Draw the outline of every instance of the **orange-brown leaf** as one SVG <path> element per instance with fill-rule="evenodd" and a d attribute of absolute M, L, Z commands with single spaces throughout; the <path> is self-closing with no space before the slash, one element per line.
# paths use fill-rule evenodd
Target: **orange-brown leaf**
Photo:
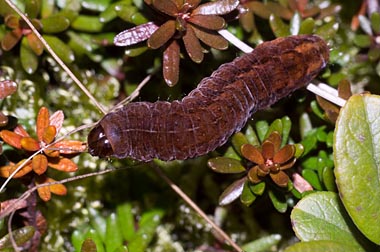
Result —
<path fill-rule="evenodd" d="M 55 184 L 50 186 L 49 186 L 51 193 L 53 193 L 57 195 L 66 195 L 67 193 L 67 188 L 62 184 Z"/>
<path fill-rule="evenodd" d="M 74 162 L 67 158 L 61 158 L 61 157 L 59 158 L 49 159 L 49 161 L 48 165 L 52 168 L 53 168 L 57 170 L 68 172 L 72 172 L 76 171 L 78 167 L 77 166 Z"/>
<path fill-rule="evenodd" d="M 33 171 L 40 175 L 46 172 L 48 165 L 48 161 L 46 156 L 42 154 L 39 154 L 34 157 L 33 157 L 32 161 L 32 165 Z"/>
<path fill-rule="evenodd" d="M 17 163 L 16 165 L 12 163 L 9 165 L 0 167 L 0 176 L 3 177 L 7 178 L 11 176 L 11 174 L 26 160 L 24 159 Z M 14 178 L 18 178 L 23 176 L 28 173 L 32 170 L 32 166 L 30 161 L 26 163 L 24 167 L 19 170 L 13 177 Z"/>
<path fill-rule="evenodd" d="M 38 194 L 41 199 L 46 202 L 50 200 L 51 198 L 51 194 L 49 186 L 43 186 L 45 187 L 41 187 L 37 189 Z"/>
<path fill-rule="evenodd" d="M 80 141 L 72 140 L 63 140 L 51 146 L 51 148 L 59 151 L 59 153 L 64 154 L 73 154 L 80 153 L 85 151 L 87 147 L 85 143 Z"/>
<path fill-rule="evenodd" d="M 23 138 L 22 136 L 15 133 L 11 131 L 7 130 L 4 130 L 0 131 L 0 136 L 3 140 L 3 141 L 12 146 L 18 149 L 21 149 L 21 139 Z"/>
<path fill-rule="evenodd" d="M 64 121 L 64 115 L 62 110 L 59 110 L 55 112 L 50 116 L 50 125 L 52 125 L 56 127 L 56 131 L 57 133 L 61 131 L 62 125 Z"/>
<path fill-rule="evenodd" d="M 2 80 L 4 81 L 0 81 L 0 99 L 3 99 L 8 96 L 16 92 L 17 88 L 17 83 L 13 81 L 9 80 Z"/>
<path fill-rule="evenodd" d="M 23 149 L 27 151 L 38 151 L 40 149 L 40 145 L 38 141 L 31 137 L 23 137 L 20 142 Z"/>
<path fill-rule="evenodd" d="M 54 140 L 57 133 L 56 127 L 52 125 L 49 125 L 45 130 L 42 137 L 42 141 L 47 144 L 51 143 Z"/>
<path fill-rule="evenodd" d="M 45 107 L 41 107 L 38 113 L 36 125 L 36 129 L 37 137 L 39 141 L 42 141 L 45 130 L 49 125 L 50 123 L 49 116 L 49 112 L 47 108 Z"/>

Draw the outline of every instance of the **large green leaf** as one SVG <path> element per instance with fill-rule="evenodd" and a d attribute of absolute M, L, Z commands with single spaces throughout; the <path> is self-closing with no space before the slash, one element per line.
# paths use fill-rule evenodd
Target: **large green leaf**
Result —
<path fill-rule="evenodd" d="M 288 247 L 285 251 L 286 252 L 335 252 L 339 251 L 350 252 L 356 252 L 360 251 L 355 247 L 353 247 L 349 244 L 335 241 L 321 240 L 319 241 L 315 241 L 303 242 L 297 243 L 292 246 Z"/>
<path fill-rule="evenodd" d="M 343 207 L 340 203 L 338 195 L 332 192 L 316 192 L 318 193 L 313 193 L 303 198 L 293 209 L 291 215 L 291 219 L 293 226 L 293 228 L 298 238 L 303 242 L 326 240 L 345 244 L 352 248 L 352 251 L 364 251 L 364 250 L 357 240 L 359 232 L 353 233 L 355 229 L 349 217 L 345 212 Z M 341 249 L 338 251 L 347 251 Z"/>
<path fill-rule="evenodd" d="M 361 232 L 369 239 L 375 243 L 380 244 L 380 203 L 380 119 L 380 96 L 365 94 L 363 95 L 355 95 L 351 97 L 341 111 L 337 123 L 335 134 L 334 152 L 335 168 L 335 174 L 339 191 L 344 205 L 352 219 Z"/>

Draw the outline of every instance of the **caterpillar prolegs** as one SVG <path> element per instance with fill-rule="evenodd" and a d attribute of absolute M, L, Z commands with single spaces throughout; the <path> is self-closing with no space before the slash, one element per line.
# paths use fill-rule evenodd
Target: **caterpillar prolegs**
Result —
<path fill-rule="evenodd" d="M 237 58 L 231 62 L 222 65 L 208 77 L 203 79 L 196 88 L 181 100 L 176 100 L 172 102 L 158 101 L 153 103 L 147 102 L 137 102 L 131 103 L 114 112 L 107 114 L 89 134 L 88 139 L 89 153 L 94 156 L 124 158 L 129 157 L 143 161 L 149 161 L 155 158 L 163 160 L 182 160 L 199 156 L 207 153 L 224 144 L 233 133 L 240 130 L 253 113 L 270 105 L 309 83 L 327 64 L 329 57 L 329 49 L 322 39 L 313 35 L 302 35 L 276 39 L 257 46 L 253 52 Z"/>

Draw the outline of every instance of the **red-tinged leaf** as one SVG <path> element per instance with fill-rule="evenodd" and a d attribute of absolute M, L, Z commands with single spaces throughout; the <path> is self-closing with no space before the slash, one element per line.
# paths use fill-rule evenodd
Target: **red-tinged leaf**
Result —
<path fill-rule="evenodd" d="M 307 181 L 301 176 L 297 173 L 294 173 L 292 176 L 293 184 L 295 188 L 296 188 L 298 192 L 302 193 L 306 191 L 312 191 L 313 189 L 313 188 L 308 181 Z"/>
<path fill-rule="evenodd" d="M 188 26 L 185 34 L 183 37 L 184 44 L 187 52 L 190 57 L 194 62 L 199 63 L 203 61 L 204 54 L 203 53 L 201 45 L 193 30 L 191 26 Z"/>
<path fill-rule="evenodd" d="M 51 146 L 51 149 L 57 150 L 62 154 L 75 154 L 83 152 L 87 149 L 86 143 L 80 141 L 72 140 L 63 140 Z"/>
<path fill-rule="evenodd" d="M 17 125 L 14 130 L 14 134 L 15 133 L 23 137 L 30 137 L 30 136 L 23 127 L 24 126 L 18 125 Z"/>
<path fill-rule="evenodd" d="M 173 17 L 175 17 L 175 16 L 179 11 L 176 3 L 170 0 L 153 0 L 153 3 L 152 3 L 154 7 L 155 8 L 161 12 Z"/>
<path fill-rule="evenodd" d="M 15 133 L 11 131 L 7 130 L 4 130 L 0 131 L 0 136 L 3 140 L 3 141 L 12 146 L 18 149 L 21 149 L 21 139 L 23 138 L 22 136 Z"/>
<path fill-rule="evenodd" d="M 192 27 L 197 38 L 199 38 L 202 42 L 211 47 L 220 50 L 224 50 L 228 48 L 228 41 L 221 36 L 217 33 L 213 31 L 206 31 L 198 28 L 194 26 L 192 26 Z"/>
<path fill-rule="evenodd" d="M 49 148 L 44 150 L 45 155 L 47 155 L 49 157 L 56 158 L 60 156 L 60 152 L 57 150 L 51 149 Z"/>
<path fill-rule="evenodd" d="M 152 22 L 148 22 L 150 23 L 143 24 L 124 31 L 116 35 L 114 39 L 114 44 L 117 46 L 128 46 L 133 45 L 146 40 L 160 27 L 158 26 Z"/>
<path fill-rule="evenodd" d="M 6 33 L 1 42 L 2 49 L 5 51 L 10 51 L 20 40 L 23 34 L 21 29 L 16 29 Z"/>
<path fill-rule="evenodd" d="M 282 187 L 286 187 L 288 183 L 289 179 L 289 178 L 285 172 L 281 171 L 277 172 L 279 173 L 271 173 L 269 174 L 273 181 L 274 182 L 279 186 Z"/>
<path fill-rule="evenodd" d="M 173 20 L 169 20 L 158 28 L 150 37 L 147 42 L 149 48 L 156 49 L 162 46 L 171 38 L 172 38 L 175 33 L 176 29 L 175 27 L 177 23 Z"/>
<path fill-rule="evenodd" d="M 220 1 L 209 2 L 201 5 L 196 8 L 192 13 L 194 15 L 224 15 L 229 13 L 235 9 L 236 9 L 240 2 L 239 0 L 218 0 Z"/>
<path fill-rule="evenodd" d="M 256 15 L 264 19 L 269 19 L 270 16 L 272 12 L 270 11 L 264 3 L 257 1 L 253 1 L 246 3 L 244 6 L 246 7 Z"/>
<path fill-rule="evenodd" d="M 47 108 L 45 107 L 41 107 L 38 114 L 37 118 L 36 127 L 36 131 L 37 137 L 39 141 L 42 141 L 43 135 L 46 129 L 49 125 L 50 124 L 49 117 L 49 112 Z"/>
<path fill-rule="evenodd" d="M 247 176 L 248 176 L 249 181 L 250 181 L 255 184 L 257 184 L 261 182 L 263 178 L 259 177 L 258 170 L 258 166 L 256 166 L 252 168 L 249 171 Z"/>
<path fill-rule="evenodd" d="M 48 165 L 48 161 L 46 156 L 41 154 L 34 156 L 32 160 L 32 165 L 33 171 L 40 175 L 46 172 Z"/>
<path fill-rule="evenodd" d="M 264 159 L 261 152 L 255 147 L 249 144 L 243 144 L 241 148 L 241 152 L 244 157 L 245 158 L 252 162 L 256 164 L 263 164 L 265 160 Z"/>
<path fill-rule="evenodd" d="M 23 137 L 20 142 L 21 144 L 21 146 L 24 150 L 34 152 L 34 151 L 38 151 L 40 149 L 40 145 L 38 141 L 33 138 L 29 137 Z"/>
<path fill-rule="evenodd" d="M 202 0 L 186 0 L 186 4 L 187 4 L 192 8 L 194 8 L 198 6 L 201 1 Z"/>
<path fill-rule="evenodd" d="M 42 137 L 42 141 L 47 144 L 51 143 L 54 140 L 57 133 L 56 127 L 52 125 L 49 125 L 44 132 Z"/>
<path fill-rule="evenodd" d="M 6 117 L 0 110 L 0 127 L 3 127 L 7 125 L 9 120 L 8 119 L 7 115 Z"/>
<path fill-rule="evenodd" d="M 27 201 L 26 199 L 16 198 L 15 199 L 11 199 L 1 202 L 0 213 L 0 218 L 2 218 L 2 219 L 9 215 L 11 212 L 15 212 L 17 210 L 27 207 Z"/>
<path fill-rule="evenodd" d="M 287 144 L 289 145 L 286 145 L 282 148 L 276 153 L 275 154 L 273 158 L 274 163 L 284 164 L 292 158 L 293 158 L 296 150 L 295 146 L 293 145 Z"/>
<path fill-rule="evenodd" d="M 0 81 L 0 99 L 3 99 L 8 96 L 12 94 L 17 90 L 17 86 L 16 82 L 9 80 L 3 80 L 5 81 Z"/>
<path fill-rule="evenodd" d="M 32 166 L 31 161 L 29 161 L 25 164 L 24 165 L 22 164 L 26 161 L 25 160 L 24 158 L 23 160 L 19 161 L 16 165 L 12 163 L 9 165 L 0 167 L 0 176 L 3 177 L 7 178 L 11 176 L 14 171 L 18 170 L 21 165 L 23 165 L 23 167 L 12 177 L 15 178 L 19 178 L 25 175 L 31 171 L 32 171 Z"/>
<path fill-rule="evenodd" d="M 64 120 L 64 115 L 62 110 L 58 110 L 51 115 L 49 119 L 50 120 L 50 124 L 49 125 L 55 126 L 57 134 L 61 130 Z"/>
<path fill-rule="evenodd" d="M 210 15 L 192 15 L 188 20 L 188 22 L 192 23 L 201 27 L 212 30 L 218 30 L 223 29 L 225 25 L 225 21 L 224 18 L 218 16 Z"/>
<path fill-rule="evenodd" d="M 165 81 L 168 85 L 169 86 L 173 86 L 178 82 L 179 76 L 179 70 L 180 52 L 180 48 L 178 44 L 174 39 L 169 45 L 164 52 L 163 57 L 163 74 Z"/>
<path fill-rule="evenodd" d="M 27 35 L 27 38 L 29 45 L 35 54 L 39 56 L 42 54 L 44 48 L 42 43 L 41 42 L 34 33 L 32 33 Z"/>
<path fill-rule="evenodd" d="M 226 205 L 232 202 L 236 199 L 241 195 L 243 190 L 244 184 L 247 180 L 247 176 L 243 178 L 238 180 L 234 182 L 223 191 L 219 198 L 219 205 Z"/>
<path fill-rule="evenodd" d="M 19 27 L 19 17 L 18 17 L 15 15 L 7 15 L 4 20 L 4 23 L 10 28 L 15 29 Z"/>
<path fill-rule="evenodd" d="M 63 158 L 59 157 L 61 158 L 53 158 L 49 159 L 49 161 L 48 166 L 57 170 L 63 171 L 66 172 L 73 172 L 77 170 L 78 168 L 76 164 L 74 162 L 67 158 Z"/>

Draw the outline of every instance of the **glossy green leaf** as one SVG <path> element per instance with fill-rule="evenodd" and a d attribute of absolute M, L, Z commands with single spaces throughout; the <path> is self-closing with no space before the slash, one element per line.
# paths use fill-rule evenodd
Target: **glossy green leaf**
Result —
<path fill-rule="evenodd" d="M 273 121 L 270 125 L 268 129 L 264 138 L 265 139 L 266 139 L 270 136 L 272 132 L 278 132 L 281 137 L 282 131 L 283 133 L 283 129 L 282 120 L 281 119 L 277 119 Z"/>
<path fill-rule="evenodd" d="M 352 248 L 356 248 L 358 252 L 363 250 L 358 240 L 358 237 L 354 227 L 349 217 L 345 212 L 341 210 L 342 208 L 338 195 L 332 192 L 316 192 L 318 193 L 313 193 L 301 199 L 293 209 L 291 215 L 291 219 L 295 233 L 300 240 L 305 242 L 310 241 L 325 240 L 349 244 Z"/>
<path fill-rule="evenodd" d="M 338 118 L 335 131 L 334 155 L 335 167 L 335 174 L 340 194 L 345 207 L 356 225 L 363 233 L 367 237 L 376 244 L 380 244 L 380 225 L 373 225 L 373 223 L 380 223 L 380 217 L 379 213 L 380 205 L 380 201 L 376 200 L 380 194 L 379 173 L 380 175 L 380 121 L 378 120 L 380 116 L 380 97 L 375 95 L 364 94 L 362 95 L 353 95 L 342 109 Z"/>
<path fill-rule="evenodd" d="M 117 17 L 118 15 L 115 8 L 118 3 L 112 3 L 114 4 L 109 5 L 105 10 L 100 13 L 99 17 L 99 21 L 103 23 L 105 23 L 109 22 Z"/>
<path fill-rule="evenodd" d="M 247 180 L 244 184 L 242 192 L 240 196 L 240 200 L 244 205 L 248 207 L 249 206 L 255 201 L 256 197 L 255 193 L 254 195 L 250 188 L 250 182 L 248 181 Z"/>
<path fill-rule="evenodd" d="M 123 238 L 118 223 L 117 216 L 115 213 L 111 213 L 107 218 L 106 222 L 106 226 L 105 243 L 106 251 L 114 251 L 118 248 L 122 246 L 123 242 Z"/>
<path fill-rule="evenodd" d="M 289 28 L 289 26 L 282 21 L 280 17 L 277 16 L 272 14 L 269 19 L 269 22 L 272 30 L 276 37 L 286 37 L 290 35 Z"/>
<path fill-rule="evenodd" d="M 45 33 L 58 33 L 63 31 L 67 29 L 70 25 L 70 20 L 65 17 L 61 15 L 54 15 L 46 18 L 40 20 L 40 21 L 42 25 L 42 31 Z"/>
<path fill-rule="evenodd" d="M 327 40 L 332 38 L 336 33 L 339 27 L 339 23 L 334 20 L 331 21 L 317 28 L 315 32 L 318 35 Z"/>
<path fill-rule="evenodd" d="M 73 52 L 69 46 L 57 37 L 53 36 L 45 35 L 43 37 L 48 43 L 58 56 L 66 63 L 70 63 L 74 61 L 75 57 Z"/>
<path fill-rule="evenodd" d="M 359 249 L 358 248 L 350 244 L 336 241 L 326 240 L 316 240 L 318 241 L 300 242 L 295 244 L 285 249 L 284 252 L 335 252 L 339 251 L 350 252 L 360 252 L 365 250 Z"/>
<path fill-rule="evenodd" d="M 271 201 L 276 210 L 281 213 L 285 213 L 287 209 L 288 205 L 287 206 L 286 198 L 284 194 L 278 191 L 274 190 L 268 190 L 268 194 Z"/>
<path fill-rule="evenodd" d="M 89 32 L 100 32 L 102 29 L 104 25 L 99 19 L 97 16 L 81 15 L 80 15 L 72 22 L 71 26 L 75 29 L 80 31 Z"/>
<path fill-rule="evenodd" d="M 215 157 L 217 158 L 212 158 L 208 160 L 208 166 L 214 171 L 220 173 L 238 173 L 245 172 L 246 170 L 239 160 L 223 157 Z"/>
<path fill-rule="evenodd" d="M 124 204 L 117 207 L 117 217 L 118 215 L 117 221 L 118 221 L 121 232 L 123 234 L 124 240 L 129 241 L 130 241 L 135 234 L 135 223 L 134 216 L 132 210 L 132 205 L 128 203 Z"/>
<path fill-rule="evenodd" d="M 37 0 L 33 0 L 35 1 L 25 1 L 25 11 L 28 15 L 28 17 L 32 19 L 37 17 L 40 11 L 41 5 L 41 1 Z"/>
<path fill-rule="evenodd" d="M 35 72 L 38 66 L 38 58 L 35 53 L 34 53 L 30 47 L 26 37 L 23 37 L 20 49 L 20 56 L 21 64 L 25 71 L 29 74 L 31 74 Z"/>
<path fill-rule="evenodd" d="M 115 9 L 117 16 L 124 20 L 128 22 L 132 22 L 132 18 L 139 10 L 134 6 L 121 2 L 123 3 L 118 3 L 116 4 L 114 9 Z"/>
<path fill-rule="evenodd" d="M 239 132 L 237 132 L 232 136 L 231 141 L 233 147 L 238 154 L 241 155 L 241 146 L 248 143 L 248 141 L 246 137 L 243 133 Z"/>
<path fill-rule="evenodd" d="M 20 246 L 31 240 L 35 232 L 35 228 L 31 226 L 25 226 L 23 227 L 12 231 L 12 236 L 17 245 Z M 8 248 L 13 248 L 10 235 L 8 234 L 7 234 L 0 239 L 0 250 Z"/>
<path fill-rule="evenodd" d="M 245 132 L 245 135 L 247 139 L 248 143 L 254 146 L 259 146 L 260 144 L 260 143 L 255 131 L 251 125 L 248 125 Z"/>
<path fill-rule="evenodd" d="M 323 188 L 318 176 L 318 174 L 314 171 L 309 169 L 306 169 L 302 170 L 302 177 L 304 177 L 315 189 L 319 190 L 323 190 Z"/>
<path fill-rule="evenodd" d="M 283 116 L 285 117 L 281 118 L 282 128 L 282 141 L 281 146 L 283 146 L 288 143 L 289 137 L 289 136 L 291 129 L 292 124 L 290 118 L 287 116 Z"/>
<path fill-rule="evenodd" d="M 271 251 L 273 247 L 277 245 L 281 240 L 281 235 L 277 234 L 273 234 L 271 235 L 265 236 L 243 245 L 242 248 L 245 252 L 258 252 Z"/>
<path fill-rule="evenodd" d="M 269 128 L 269 126 L 267 122 L 265 121 L 258 121 L 255 126 L 256 128 L 257 135 L 261 143 L 262 142 L 263 142 L 267 133 L 267 132 Z"/>
<path fill-rule="evenodd" d="M 256 184 L 250 186 L 251 191 L 256 195 L 261 196 L 265 192 L 266 184 L 263 180 L 262 182 L 260 182 Z"/>
<path fill-rule="evenodd" d="M 108 6 L 111 1 L 112 0 L 82 0 L 81 3 L 82 7 L 89 10 L 99 12 L 104 11 Z"/>
<path fill-rule="evenodd" d="M 324 185 L 328 191 L 336 192 L 337 190 L 335 182 L 335 178 L 333 170 L 329 167 L 324 167 L 322 173 L 323 181 Z"/>

